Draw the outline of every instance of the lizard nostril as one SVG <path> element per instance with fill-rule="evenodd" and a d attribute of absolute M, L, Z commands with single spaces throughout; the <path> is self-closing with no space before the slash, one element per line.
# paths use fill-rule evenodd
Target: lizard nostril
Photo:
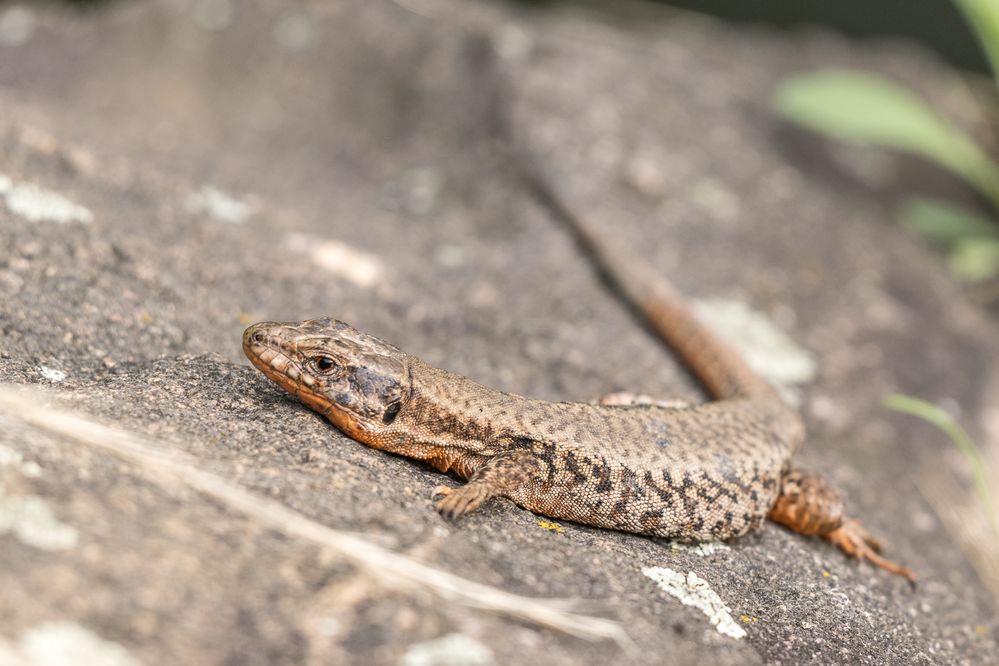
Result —
<path fill-rule="evenodd" d="M 261 331 L 256 331 L 250 335 L 250 339 L 253 344 L 262 345 L 264 342 L 264 333 Z"/>

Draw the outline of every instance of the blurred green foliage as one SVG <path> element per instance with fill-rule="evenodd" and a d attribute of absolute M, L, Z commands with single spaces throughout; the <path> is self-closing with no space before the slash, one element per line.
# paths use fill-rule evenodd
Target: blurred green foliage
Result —
<path fill-rule="evenodd" d="M 782 116 L 807 128 L 834 138 L 906 151 L 937 163 L 963 179 L 988 201 L 995 214 L 999 215 L 999 165 L 964 132 L 940 116 L 924 101 L 910 90 L 879 77 L 860 72 L 841 70 L 826 70 L 793 77 L 784 81 L 775 93 L 774 107 Z M 928 239 L 944 245 L 948 251 L 949 265 L 956 275 L 973 283 L 999 276 L 999 225 L 987 222 L 979 215 L 948 202 L 919 198 L 905 202 L 900 211 L 900 218 L 904 225 Z M 955 0 L 972 27 L 992 67 L 999 86 L 999 0 Z"/>

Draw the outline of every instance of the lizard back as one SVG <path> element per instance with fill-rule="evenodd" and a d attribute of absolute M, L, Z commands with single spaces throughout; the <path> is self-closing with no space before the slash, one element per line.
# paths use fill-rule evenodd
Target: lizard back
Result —
<path fill-rule="evenodd" d="M 408 435 L 399 454 L 424 459 L 428 444 L 436 457 L 462 457 L 462 451 L 486 459 L 520 447 L 529 451 L 540 463 L 533 479 L 509 497 L 522 507 L 549 516 L 597 526 L 687 540 L 722 539 L 738 536 L 759 525 L 773 504 L 789 459 L 803 438 L 799 419 L 782 404 L 766 399 L 742 399 L 677 408 L 654 405 L 615 406 L 586 403 L 540 401 L 497 391 L 467 379 L 426 365 L 413 357 L 413 395 L 409 410 L 399 415 L 398 431 Z M 469 472 L 460 465 L 438 463 L 438 468 Z M 387 438 L 394 450 L 400 445 L 397 431 Z"/>

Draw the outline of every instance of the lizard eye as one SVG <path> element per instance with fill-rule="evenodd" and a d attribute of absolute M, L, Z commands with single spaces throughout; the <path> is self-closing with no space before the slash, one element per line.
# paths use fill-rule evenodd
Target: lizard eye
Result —
<path fill-rule="evenodd" d="M 401 408 L 401 401 L 397 401 L 390 404 L 386 409 L 383 415 L 383 423 L 386 425 L 390 425 L 396 418 Z"/>
<path fill-rule="evenodd" d="M 328 356 L 319 356 L 313 361 L 314 365 L 319 372 L 326 373 L 330 372 L 335 366 L 335 360 Z"/>

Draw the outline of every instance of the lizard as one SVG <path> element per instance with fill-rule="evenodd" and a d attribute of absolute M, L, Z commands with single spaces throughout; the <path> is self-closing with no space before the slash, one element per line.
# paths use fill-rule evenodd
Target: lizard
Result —
<path fill-rule="evenodd" d="M 823 537 L 848 554 L 916 582 L 911 570 L 881 556 L 882 546 L 858 521 L 846 518 L 842 495 L 818 474 L 794 468 L 790 462 L 806 436 L 801 417 L 733 349 L 699 321 L 678 291 L 646 262 L 571 208 L 546 177 L 528 179 L 542 204 L 566 226 L 606 278 L 686 364 L 715 400 L 694 405 L 623 395 L 595 403 L 543 401 L 493 389 L 460 375 L 432 366 L 389 343 L 328 317 L 293 323 L 260 322 L 246 328 L 242 340 L 244 353 L 258 370 L 353 439 L 372 448 L 425 462 L 468 482 L 458 487 L 439 485 L 434 490 L 435 508 L 447 519 L 458 519 L 498 495 L 535 514 L 592 526 L 688 542 L 731 540 L 759 527 L 768 518 L 802 535 Z"/>

